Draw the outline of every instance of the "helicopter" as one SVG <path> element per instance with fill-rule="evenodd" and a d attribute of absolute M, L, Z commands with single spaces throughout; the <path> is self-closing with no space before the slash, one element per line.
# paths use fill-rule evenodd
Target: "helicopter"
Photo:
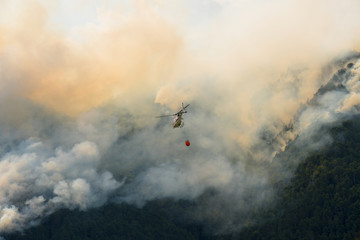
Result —
<path fill-rule="evenodd" d="M 182 116 L 184 113 L 188 113 L 187 112 L 185 109 L 191 104 L 187 104 L 185 107 L 183 103 L 182 104 L 182 109 L 176 113 L 168 115 L 155 116 L 158 118 L 165 117 L 174 116 L 174 118 L 172 124 L 173 128 L 182 128 L 184 126 L 184 122 L 182 120 Z"/>

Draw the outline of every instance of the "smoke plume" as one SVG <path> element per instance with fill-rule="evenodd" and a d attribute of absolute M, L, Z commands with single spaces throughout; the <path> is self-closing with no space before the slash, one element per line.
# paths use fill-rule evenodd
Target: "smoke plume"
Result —
<path fill-rule="evenodd" d="M 292 1 L 278 0 L 266 1 L 228 0 L 189 1 L 175 0 L 128 1 L 116 3 L 109 1 L 53 1 L 0 1 L 0 116 L 0 233 L 19 231 L 37 224 L 46 216 L 61 208 L 85 210 L 103 205 L 112 200 L 143 206 L 148 201 L 165 198 L 195 201 L 194 219 L 216 227 L 216 232 L 230 232 L 252 223 L 252 212 L 272 204 L 275 194 L 272 183 L 291 177 L 292 171 L 287 165 L 296 166 L 306 155 L 331 142 L 331 136 L 326 134 L 316 137 L 323 127 L 333 125 L 360 112 L 360 66 L 359 53 L 360 31 L 359 2 L 355 0 L 345 1 Z M 172 129 L 171 119 L 155 119 L 157 115 L 171 114 L 179 110 L 182 102 L 191 104 L 184 116 L 185 127 L 181 129 Z M 302 156 L 290 156 L 285 164 L 279 157 L 290 144 L 301 149 Z M 184 146 L 186 138 L 190 140 L 191 147 Z"/>

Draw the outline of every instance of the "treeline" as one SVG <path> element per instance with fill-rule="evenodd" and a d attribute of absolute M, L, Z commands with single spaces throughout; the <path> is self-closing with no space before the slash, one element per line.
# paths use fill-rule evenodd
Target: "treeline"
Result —
<path fill-rule="evenodd" d="M 85 212 L 79 211 L 61 210 L 45 219 L 41 225 L 27 230 L 23 234 L 18 233 L 5 236 L 7 240 L 23 239 L 32 240 L 58 240 L 123 239 L 154 239 L 158 240 L 185 239 L 223 240 L 242 239 L 317 239 L 360 239 L 360 117 L 356 115 L 354 119 L 344 122 L 341 126 L 333 127 L 330 131 L 334 141 L 330 147 L 312 155 L 299 165 L 290 183 L 284 188 L 279 188 L 278 200 L 275 206 L 261 213 L 258 218 L 263 220 L 257 225 L 251 226 L 231 235 L 211 236 L 204 232 L 203 226 L 196 224 L 185 225 L 183 221 L 177 221 L 170 212 L 169 208 L 181 212 L 182 208 L 187 208 L 190 203 L 184 202 L 172 202 L 168 200 L 156 201 L 150 203 L 141 209 L 124 204 L 112 204 Z"/>
<path fill-rule="evenodd" d="M 198 236 L 192 234 L 190 230 L 182 226 L 178 226 L 174 221 L 169 220 L 169 216 L 163 203 L 161 202 L 152 202 L 141 209 L 127 204 L 112 204 L 99 208 L 86 211 L 73 211 L 66 209 L 61 210 L 46 218 L 41 225 L 29 229 L 23 232 L 4 236 L 6 240 L 96 240 L 132 240 L 137 239 L 141 240 L 160 239 L 172 239 L 177 240 L 190 239 L 199 239 Z"/>

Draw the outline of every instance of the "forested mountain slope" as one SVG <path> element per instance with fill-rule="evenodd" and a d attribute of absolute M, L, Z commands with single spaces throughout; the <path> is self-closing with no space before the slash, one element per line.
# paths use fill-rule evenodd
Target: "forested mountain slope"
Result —
<path fill-rule="evenodd" d="M 22 234 L 16 234 L 5 236 L 6 240 L 23 239 L 126 239 L 279 239 L 358 239 L 360 235 L 360 116 L 356 116 L 329 130 L 334 140 L 331 145 L 311 155 L 297 168 L 295 175 L 285 187 L 280 184 L 278 189 L 279 193 L 275 206 L 265 212 L 259 212 L 259 223 L 232 234 L 219 236 L 210 235 L 204 231 L 200 224 L 187 224 L 173 217 L 172 210 L 179 212 L 182 208 L 186 208 L 190 204 L 185 202 L 174 202 L 170 200 L 154 201 L 140 209 L 126 204 L 117 205 L 113 204 L 86 212 L 65 210 L 60 211 L 50 216 L 39 226 L 27 230 Z"/>
<path fill-rule="evenodd" d="M 240 239 L 358 239 L 360 236 L 360 118 L 357 116 L 352 120 L 344 122 L 341 126 L 332 128 L 331 133 L 334 139 L 333 144 L 329 147 L 308 157 L 305 162 L 299 165 L 294 177 L 289 185 L 281 191 L 280 198 L 275 208 L 265 214 L 264 218 L 269 219 L 260 226 L 256 226 L 243 230 L 240 235 Z"/>

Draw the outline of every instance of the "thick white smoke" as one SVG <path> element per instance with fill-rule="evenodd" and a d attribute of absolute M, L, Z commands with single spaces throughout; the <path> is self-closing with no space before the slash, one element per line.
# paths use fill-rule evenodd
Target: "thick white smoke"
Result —
<path fill-rule="evenodd" d="M 280 179 L 286 179 L 292 174 L 276 156 L 283 151 L 292 140 L 306 154 L 330 142 L 331 138 L 325 134 L 320 140 L 314 137 L 322 126 L 332 124 L 358 113 L 360 64 L 356 57 L 342 56 L 343 61 L 333 61 L 336 56 L 350 50 L 358 50 L 360 37 L 359 2 L 314 1 L 173 1 L 128 1 L 119 3 L 90 1 L 88 12 L 82 8 L 86 20 L 73 19 L 78 25 L 61 24 L 61 15 L 70 3 L 31 1 L 17 6 L 17 1 L 0 1 L 0 12 L 4 17 L 0 23 L 0 233 L 16 231 L 32 226 L 59 208 L 86 209 L 103 205 L 110 200 L 123 201 L 141 206 L 152 200 L 164 198 L 195 201 L 198 207 L 193 211 L 196 219 L 217 226 L 217 231 L 232 231 L 252 222 L 251 213 L 271 203 L 274 193 L 272 183 Z M 181 102 L 190 104 L 183 129 L 171 129 L 171 119 L 155 119 L 153 116 L 172 113 L 181 106 Z M 295 166 L 304 156 L 289 158 Z M 186 138 L 190 140 L 191 147 L 184 146 Z"/>
<path fill-rule="evenodd" d="M 100 163 L 100 155 L 98 147 L 95 143 L 87 141 L 81 142 L 66 150 L 59 147 L 55 149 L 50 149 L 46 143 L 34 138 L 30 138 L 22 141 L 14 148 L 2 155 L 0 163 L 0 168 L 2 172 L 0 179 L 1 186 L 0 197 L 1 204 L 0 219 L 0 227 L 2 231 L 9 231 L 20 230 L 27 226 L 40 217 L 44 216 L 51 213 L 57 209 L 66 207 L 71 209 L 78 208 L 83 210 L 91 207 L 100 206 L 108 200 L 108 196 L 122 184 L 113 178 L 113 174 L 107 171 L 98 171 L 96 170 Z"/>

